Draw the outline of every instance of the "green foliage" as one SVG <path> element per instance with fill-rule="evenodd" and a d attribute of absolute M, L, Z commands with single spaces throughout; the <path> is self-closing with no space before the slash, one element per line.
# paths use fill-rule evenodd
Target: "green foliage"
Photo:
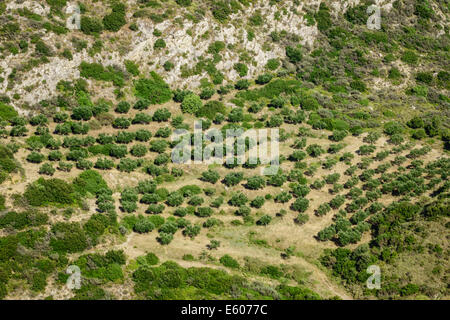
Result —
<path fill-rule="evenodd" d="M 307 214 L 303 213 L 299 213 L 296 218 L 295 220 L 297 224 L 302 225 L 309 221 L 309 216 Z"/>
<path fill-rule="evenodd" d="M 120 101 L 115 110 L 116 112 L 121 113 L 123 114 L 128 112 L 130 110 L 131 106 L 128 102 L 124 101 Z"/>
<path fill-rule="evenodd" d="M 224 178 L 222 182 L 224 184 L 228 187 L 230 187 L 236 185 L 242 181 L 243 179 L 243 173 L 241 172 L 234 172 L 227 174 Z"/>
<path fill-rule="evenodd" d="M 417 0 L 415 6 L 415 11 L 414 13 L 418 16 L 423 19 L 429 19 L 433 17 L 434 13 L 433 9 L 428 0 Z"/>
<path fill-rule="evenodd" d="M 44 163 L 39 169 L 39 174 L 45 174 L 51 176 L 55 173 L 56 169 L 54 169 L 52 165 L 49 163 Z"/>
<path fill-rule="evenodd" d="M 321 2 L 319 8 L 318 12 L 315 15 L 315 19 L 317 22 L 317 27 L 321 32 L 325 32 L 330 28 L 332 24 L 330 11 L 329 9 L 324 2 Z"/>
<path fill-rule="evenodd" d="M 53 236 L 50 239 L 50 245 L 52 249 L 58 252 L 65 253 L 72 253 L 79 252 L 85 250 L 88 246 L 88 241 L 85 233 L 81 227 L 79 223 L 74 222 L 70 223 L 61 222 L 57 222 L 52 226 L 51 231 Z"/>
<path fill-rule="evenodd" d="M 220 101 L 214 100 L 206 103 L 199 108 L 196 113 L 196 116 L 201 117 L 205 117 L 211 120 L 215 118 L 217 114 L 221 114 L 225 115 L 226 114 L 226 110 L 225 105 Z"/>
<path fill-rule="evenodd" d="M 81 18 L 80 24 L 81 30 L 84 34 L 89 35 L 98 34 L 102 32 L 103 30 L 103 25 L 101 21 L 95 18 L 93 18 L 83 15 Z"/>
<path fill-rule="evenodd" d="M 102 177 L 100 173 L 95 170 L 87 170 L 82 172 L 78 177 L 74 179 L 73 184 L 73 189 L 83 196 L 88 194 L 95 195 L 100 190 L 104 188 L 107 189 L 108 185 Z"/>
<path fill-rule="evenodd" d="M 412 65 L 417 63 L 418 61 L 418 57 L 416 53 L 412 51 L 408 50 L 409 51 L 405 51 L 401 57 L 401 60 L 407 63 Z"/>
<path fill-rule="evenodd" d="M 300 48 L 288 46 L 287 48 L 286 46 L 286 56 L 288 57 L 290 62 L 295 63 L 300 62 L 302 58 L 302 53 Z"/>
<path fill-rule="evenodd" d="M 35 206 L 41 206 L 51 204 L 53 203 L 58 204 L 64 204 L 66 205 L 74 203 L 76 198 L 73 193 L 74 193 L 74 189 L 71 184 L 69 184 L 63 180 L 59 179 L 51 179 L 45 180 L 44 178 L 40 178 L 27 186 L 25 191 L 24 196 L 30 205 Z"/>
<path fill-rule="evenodd" d="M 266 226 L 266 225 L 270 224 L 271 220 L 272 222 L 272 217 L 268 215 L 263 215 L 257 222 L 258 225 Z"/>
<path fill-rule="evenodd" d="M 277 69 L 280 65 L 281 64 L 279 60 L 274 58 L 270 59 L 269 59 L 266 64 L 266 68 L 273 71 Z"/>
<path fill-rule="evenodd" d="M 135 232 L 140 233 L 147 233 L 155 229 L 155 225 L 148 219 L 144 218 L 141 218 L 134 224 L 133 229 Z"/>
<path fill-rule="evenodd" d="M 120 30 L 126 23 L 126 8 L 124 4 L 117 1 L 114 1 L 111 6 L 112 12 L 104 17 L 103 20 L 103 24 L 106 30 L 113 31 L 111 32 L 116 32 Z"/>
<path fill-rule="evenodd" d="M 259 175 L 255 175 L 257 176 L 253 176 L 247 179 L 247 183 L 245 185 L 246 188 L 253 190 L 257 190 L 263 188 L 265 185 L 265 181 L 263 177 Z"/>
<path fill-rule="evenodd" d="M 0 102 L 0 120 L 7 121 L 9 121 L 18 116 L 18 114 L 16 110 L 11 106 L 7 105 L 2 102 Z"/>
<path fill-rule="evenodd" d="M 0 228 L 10 227 L 16 230 L 21 230 L 28 227 L 37 227 L 48 223 L 48 215 L 34 210 L 28 210 L 30 211 L 19 212 L 11 211 L 6 213 L 0 217 Z"/>
<path fill-rule="evenodd" d="M 158 75 L 152 71 L 150 74 L 151 78 L 138 79 L 135 83 L 135 95 L 140 98 L 148 100 L 152 104 L 160 104 L 164 103 L 168 101 L 172 98 L 172 93 L 168 84 Z"/>
<path fill-rule="evenodd" d="M 138 65 L 134 62 L 130 60 L 125 60 L 124 63 L 125 66 L 127 71 L 134 76 L 138 76 L 140 74 Z"/>
<path fill-rule="evenodd" d="M 385 133 L 390 136 L 403 133 L 404 129 L 403 125 L 400 123 L 396 121 L 391 121 L 384 124 L 384 133 Z"/>
<path fill-rule="evenodd" d="M 160 38 L 156 40 L 154 44 L 154 49 L 156 50 L 161 49 L 166 47 L 166 41 L 165 43 L 164 39 Z"/>
<path fill-rule="evenodd" d="M 183 231 L 183 235 L 187 236 L 191 238 L 195 238 L 200 232 L 201 231 L 201 227 L 198 225 L 188 225 Z"/>
<path fill-rule="evenodd" d="M 220 1 L 215 1 L 211 9 L 214 18 L 223 23 L 227 21 L 229 16 L 232 12 L 229 2 L 222 0 Z"/>
<path fill-rule="evenodd" d="M 248 68 L 246 64 L 242 63 L 237 63 L 234 65 L 234 69 L 239 75 L 239 76 L 243 77 L 247 75 L 248 73 Z"/>
<path fill-rule="evenodd" d="M 124 74 L 119 70 L 115 70 L 113 67 L 109 66 L 105 69 L 102 64 L 96 63 L 89 63 L 82 61 L 79 67 L 80 71 L 80 76 L 87 78 L 91 78 L 97 80 L 112 82 L 115 86 L 119 86 L 119 87 L 123 86 L 124 82 Z"/>
<path fill-rule="evenodd" d="M 200 97 L 198 95 L 194 94 L 187 94 L 189 95 L 185 96 L 181 104 L 181 110 L 185 113 L 189 113 L 194 114 L 196 113 L 202 108 L 203 104 Z"/>
<path fill-rule="evenodd" d="M 240 267 L 238 262 L 229 255 L 227 254 L 223 256 L 219 259 L 220 263 L 226 267 L 230 268 L 237 269 Z"/>
<path fill-rule="evenodd" d="M 202 173 L 202 180 L 214 184 L 220 179 L 220 175 L 217 171 L 209 169 L 208 171 Z"/>
<path fill-rule="evenodd" d="M 161 108 L 161 109 L 156 110 L 152 117 L 154 121 L 160 122 L 164 122 L 169 120 L 168 119 L 171 117 L 171 113 L 169 110 L 165 108 Z"/>

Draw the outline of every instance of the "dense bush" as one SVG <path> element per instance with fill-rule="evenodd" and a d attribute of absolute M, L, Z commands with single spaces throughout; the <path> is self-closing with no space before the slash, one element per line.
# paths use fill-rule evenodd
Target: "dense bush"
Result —
<path fill-rule="evenodd" d="M 88 35 L 97 34 L 101 33 L 103 29 L 103 25 L 102 22 L 95 18 L 93 18 L 83 15 L 81 18 L 80 24 L 81 30 L 82 32 Z"/>
<path fill-rule="evenodd" d="M 313 157 L 317 157 L 324 153 L 325 153 L 325 151 L 320 145 L 316 144 L 310 144 L 306 149 L 307 153 L 311 156 Z"/>
<path fill-rule="evenodd" d="M 164 103 L 168 101 L 172 98 L 172 93 L 168 84 L 158 75 L 152 71 L 150 74 L 151 78 L 141 79 L 137 80 L 135 84 L 135 92 L 136 96 L 142 99 L 145 99 L 151 103 L 149 104 L 160 104 Z"/>
<path fill-rule="evenodd" d="M 301 61 L 302 57 L 302 53 L 300 48 L 298 48 L 289 46 L 287 47 L 286 48 L 286 52 L 285 50 L 286 55 L 289 59 L 290 62 L 295 63 Z"/>
<path fill-rule="evenodd" d="M 82 172 L 78 177 L 74 179 L 73 183 L 73 187 L 75 191 L 76 191 L 82 195 L 87 195 L 85 194 L 89 193 L 94 196 L 99 190 L 108 188 L 106 181 L 102 178 L 101 174 L 94 170 L 87 170 Z"/>
<path fill-rule="evenodd" d="M 309 200 L 308 200 L 304 198 L 298 198 L 292 203 L 291 208 L 292 210 L 297 211 L 302 213 L 306 211 L 308 209 L 309 205 Z"/>
<path fill-rule="evenodd" d="M 184 98 L 181 104 L 181 108 L 184 113 L 189 113 L 194 114 L 196 113 L 202 108 L 203 104 L 200 97 L 194 94 L 190 94 L 185 97 Z"/>
<path fill-rule="evenodd" d="M 239 76 L 243 77 L 247 75 L 248 73 L 248 68 L 246 64 L 242 63 L 237 63 L 234 65 L 234 69 L 239 75 Z"/>
<path fill-rule="evenodd" d="M 166 46 L 166 41 L 165 43 L 164 39 L 160 38 L 156 40 L 154 44 L 154 49 L 158 50 L 159 49 L 165 48 Z"/>
<path fill-rule="evenodd" d="M 50 245 L 55 252 L 70 253 L 79 252 L 85 250 L 88 246 L 88 240 L 85 233 L 81 227 L 80 224 L 75 222 L 71 223 L 57 222 L 52 226 L 51 231 L 52 236 L 50 239 Z"/>
<path fill-rule="evenodd" d="M 62 204 L 71 204 L 75 202 L 74 190 L 72 186 L 66 182 L 60 179 L 51 179 L 47 180 L 40 178 L 32 183 L 28 185 L 23 195 L 30 205 L 35 206 L 41 206 L 53 203 Z"/>
<path fill-rule="evenodd" d="M 231 268 L 237 269 L 240 267 L 238 262 L 229 255 L 227 254 L 223 256 L 219 259 L 220 263 L 226 267 Z"/>
<path fill-rule="evenodd" d="M 130 110 L 131 106 L 128 102 L 124 101 L 120 101 L 115 110 L 116 112 L 121 113 L 126 113 Z"/>
<path fill-rule="evenodd" d="M 2 102 L 0 102 L 0 120 L 9 121 L 14 118 L 18 116 L 18 114 L 14 107 L 7 105 Z"/>
<path fill-rule="evenodd" d="M 163 122 L 168 121 L 168 120 L 171 116 L 171 112 L 167 109 L 165 108 L 160 109 L 156 110 L 152 117 L 154 121 L 161 122 Z"/>
<path fill-rule="evenodd" d="M 257 222 L 258 225 L 266 226 L 266 225 L 270 224 L 271 220 L 272 222 L 272 217 L 268 215 L 263 215 Z"/>
<path fill-rule="evenodd" d="M 145 145 L 139 144 L 137 144 L 133 146 L 130 151 L 131 154 L 136 157 L 142 157 L 146 154 L 148 149 L 147 148 Z"/>
<path fill-rule="evenodd" d="M 253 190 L 257 190 L 263 188 L 265 185 L 265 181 L 263 177 L 258 175 L 257 175 L 247 179 L 247 183 L 245 185 L 246 188 Z"/>
<path fill-rule="evenodd" d="M 218 172 L 214 170 L 209 169 L 209 170 L 202 173 L 202 175 L 201 179 L 204 181 L 209 182 L 213 184 L 215 184 L 220 178 L 220 176 Z"/>
<path fill-rule="evenodd" d="M 43 160 L 44 162 L 45 156 L 42 154 L 34 151 L 27 155 L 27 157 L 26 160 L 32 163 L 41 163 Z"/>
<path fill-rule="evenodd" d="M 116 32 L 120 30 L 126 23 L 126 8 L 124 4 L 117 1 L 113 3 L 111 7 L 112 11 L 111 13 L 103 17 L 103 24 L 105 28 L 106 29 L 110 31 Z"/>

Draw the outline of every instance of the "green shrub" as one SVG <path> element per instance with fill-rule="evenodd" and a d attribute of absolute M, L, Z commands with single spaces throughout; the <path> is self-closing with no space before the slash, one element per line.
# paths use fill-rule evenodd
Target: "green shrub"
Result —
<path fill-rule="evenodd" d="M 103 24 L 106 30 L 113 31 L 111 32 L 116 32 L 120 30 L 126 23 L 126 8 L 124 4 L 117 1 L 111 5 L 112 12 L 104 17 L 103 20 Z"/>
<path fill-rule="evenodd" d="M 94 170 L 87 170 L 82 172 L 78 177 L 74 179 L 73 183 L 73 187 L 75 191 L 76 191 L 82 195 L 86 195 L 88 193 L 94 195 L 100 190 L 104 188 L 107 189 L 108 185 L 102 177 L 101 174 Z"/>
<path fill-rule="evenodd" d="M 7 105 L 2 102 L 0 102 L 0 120 L 7 121 L 9 121 L 18 116 L 18 114 L 16 110 L 11 106 Z"/>
<path fill-rule="evenodd" d="M 169 120 L 168 119 L 171 117 L 171 113 L 169 110 L 165 108 L 161 108 L 161 109 L 156 110 L 152 117 L 154 121 L 160 122 L 164 122 Z"/>
<path fill-rule="evenodd" d="M 88 247 L 88 241 L 85 233 L 81 227 L 79 223 L 73 222 L 74 223 L 57 222 L 52 226 L 51 231 L 52 236 L 50 239 L 50 244 L 51 248 L 57 252 L 67 253 L 71 253 L 80 252 L 84 250 Z"/>
<path fill-rule="evenodd" d="M 302 60 L 302 56 L 301 48 L 288 46 L 285 51 L 286 55 L 291 63 L 296 63 Z"/>
<path fill-rule="evenodd" d="M 81 18 L 80 24 L 81 30 L 83 33 L 88 35 L 97 34 L 101 33 L 103 29 L 103 26 L 101 21 L 95 18 L 88 17 L 84 15 Z"/>
<path fill-rule="evenodd" d="M 157 265 L 159 262 L 159 258 L 153 253 L 148 253 L 145 257 L 146 263 L 149 265 Z"/>
<path fill-rule="evenodd" d="M 133 108 L 139 110 L 144 110 L 148 109 L 150 103 L 151 102 L 145 99 L 140 99 L 134 104 Z"/>
<path fill-rule="evenodd" d="M 295 202 L 293 204 L 292 202 L 291 208 L 292 210 L 297 211 L 302 213 L 306 211 L 308 209 L 309 205 L 309 200 L 304 198 L 297 198 Z"/>
<path fill-rule="evenodd" d="M 268 83 L 272 80 L 273 76 L 271 74 L 267 73 L 265 74 L 259 75 L 255 81 L 256 84 L 263 85 Z M 248 85 L 247 87 L 244 89 L 248 89 Z"/>
<path fill-rule="evenodd" d="M 79 67 L 80 71 L 80 76 L 87 78 L 91 78 L 97 80 L 112 82 L 115 85 L 121 87 L 124 83 L 124 74 L 119 70 L 114 69 L 111 65 L 105 68 L 101 64 L 97 63 L 89 63 L 82 61 Z"/>
<path fill-rule="evenodd" d="M 140 72 L 139 73 L 139 68 L 137 64 L 130 60 L 125 60 L 124 63 L 125 66 L 127 71 L 134 76 L 138 76 Z"/>
<path fill-rule="evenodd" d="M 187 94 L 189 95 L 185 96 L 181 104 L 181 110 L 185 113 L 189 113 L 194 114 L 196 113 L 202 108 L 203 104 L 200 97 L 198 95 L 194 94 Z"/>
<path fill-rule="evenodd" d="M 213 210 L 209 207 L 198 207 L 196 210 L 195 214 L 199 217 L 209 217 L 213 214 Z"/>
<path fill-rule="evenodd" d="M 434 13 L 433 9 L 429 2 L 426 0 L 417 0 L 415 6 L 415 11 L 414 13 L 421 18 L 426 19 L 433 17 Z"/>
<path fill-rule="evenodd" d="M 60 179 L 51 179 L 47 180 L 40 178 L 32 183 L 28 185 L 23 195 L 30 205 L 35 206 L 40 206 L 52 203 L 65 204 L 70 204 L 74 203 L 75 199 L 73 193 L 74 191 L 73 186 Z"/>
<path fill-rule="evenodd" d="M 199 234 L 201 230 L 201 227 L 197 225 L 188 225 L 183 231 L 183 235 L 188 237 L 193 238 Z"/>
<path fill-rule="evenodd" d="M 416 53 L 408 50 L 409 51 L 405 51 L 401 57 L 401 60 L 407 63 L 412 65 L 417 63 L 418 61 L 418 57 Z"/>
<path fill-rule="evenodd" d="M 130 110 L 131 106 L 128 102 L 124 101 L 120 101 L 115 110 L 116 112 L 121 113 L 123 114 L 128 112 Z"/>
<path fill-rule="evenodd" d="M 34 151 L 29 154 L 28 155 L 26 159 L 28 162 L 35 163 L 41 163 L 43 160 L 44 162 L 45 156 L 42 154 Z"/>
<path fill-rule="evenodd" d="M 154 44 L 154 49 L 156 50 L 161 49 L 166 47 L 166 41 L 165 43 L 164 39 L 160 38 L 161 39 L 157 39 Z"/>
<path fill-rule="evenodd" d="M 266 184 L 264 178 L 261 176 L 257 175 L 247 179 L 247 184 L 246 182 L 245 187 L 251 190 L 257 190 L 263 188 L 264 188 L 265 184 Z"/>
<path fill-rule="evenodd" d="M 267 275 L 272 278 L 277 279 L 279 279 L 282 275 L 283 277 L 283 272 L 277 266 L 269 265 L 270 266 L 266 266 L 261 269 L 261 274 L 266 275 Z"/>
<path fill-rule="evenodd" d="M 160 104 L 164 103 L 168 101 L 172 98 L 172 92 L 168 84 L 158 75 L 152 71 L 150 74 L 151 78 L 141 79 L 137 80 L 135 84 L 135 95 L 140 98 L 148 100 L 152 104 Z"/>
<path fill-rule="evenodd" d="M 390 136 L 403 133 L 404 129 L 403 125 L 396 121 L 391 121 L 384 124 L 384 133 L 385 133 Z"/>
<path fill-rule="evenodd" d="M 272 221 L 272 217 L 268 215 L 263 215 L 257 222 L 258 225 L 266 226 L 267 225 Z"/>
<path fill-rule="evenodd" d="M 319 9 L 315 15 L 314 19 L 315 18 L 317 22 L 317 28 L 322 32 L 326 32 L 332 25 L 331 16 L 329 11 L 330 11 L 326 4 L 323 2 L 321 2 L 319 8 Z"/>
<path fill-rule="evenodd" d="M 173 239 L 173 234 L 169 233 L 160 232 L 158 240 L 162 245 L 168 245 Z"/>
<path fill-rule="evenodd" d="M 324 153 L 325 153 L 325 151 L 320 145 L 316 144 L 310 144 L 306 149 L 307 153 L 311 156 L 313 157 L 317 157 Z"/>
<path fill-rule="evenodd" d="M 277 69 L 280 65 L 280 61 L 278 59 L 272 58 L 273 59 L 269 59 L 266 64 L 266 68 L 273 71 Z"/>
<path fill-rule="evenodd" d="M 229 255 L 227 254 L 223 256 L 219 259 L 220 263 L 226 267 L 230 268 L 237 269 L 240 267 L 238 262 Z"/>
<path fill-rule="evenodd" d="M 202 180 L 214 184 L 220 179 L 220 175 L 217 171 L 209 169 L 208 171 L 202 173 Z"/>
<path fill-rule="evenodd" d="M 140 219 L 134 224 L 133 229 L 135 232 L 140 233 L 147 233 L 155 229 L 155 226 L 150 220 L 143 218 L 141 219 Z"/>
<path fill-rule="evenodd" d="M 215 1 L 212 6 L 211 10 L 214 17 L 214 18 L 223 23 L 223 22 L 227 21 L 228 18 L 232 11 L 229 3 L 223 0 L 219 1 Z"/>
<path fill-rule="evenodd" d="M 248 66 L 243 63 L 237 63 L 234 65 L 234 69 L 239 75 L 239 76 L 243 77 L 247 75 L 248 73 Z"/>
<path fill-rule="evenodd" d="M 302 225 L 306 223 L 308 220 L 309 222 L 309 216 L 307 214 L 303 213 L 299 213 L 296 218 L 295 221 L 297 224 Z"/>
<path fill-rule="evenodd" d="M 56 170 L 53 167 L 50 163 L 44 163 L 39 169 L 39 174 L 45 174 L 51 176 L 55 173 Z"/>
<path fill-rule="evenodd" d="M 208 47 L 208 53 L 215 54 L 219 53 L 220 52 L 225 49 L 226 45 L 225 44 L 223 41 L 213 41 Z"/>
<path fill-rule="evenodd" d="M 139 162 L 137 160 L 126 158 L 123 159 L 122 158 L 117 166 L 117 169 L 122 172 L 128 172 L 128 173 L 133 171 L 139 166 Z"/>

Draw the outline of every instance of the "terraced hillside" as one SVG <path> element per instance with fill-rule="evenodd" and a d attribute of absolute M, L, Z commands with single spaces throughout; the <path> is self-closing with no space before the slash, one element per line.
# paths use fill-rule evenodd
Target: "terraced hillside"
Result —
<path fill-rule="evenodd" d="M 449 6 L 445 1 L 407 0 L 376 2 L 381 11 L 381 29 L 367 28 L 369 1 L 144 0 L 134 1 L 79 1 L 80 29 L 71 29 L 65 23 L 75 17 L 64 0 L 28 1 L 0 1 L 0 299 L 448 299 L 449 245 L 449 87 Z M 205 162 L 175 163 L 173 156 L 181 142 L 200 141 L 183 149 L 206 160 L 203 152 L 213 144 L 210 136 L 228 130 L 269 130 L 268 144 L 279 145 L 279 165 L 273 175 L 262 174 L 267 164 L 251 161 L 254 150 L 263 144 L 248 137 L 245 150 L 222 164 Z M 381 287 L 367 287 L 370 265 L 380 268 Z M 72 286 L 76 275 L 81 274 L 80 286 Z M 195 130 L 195 121 L 201 121 L 202 130 Z M 239 149 L 233 140 L 230 149 Z"/>

